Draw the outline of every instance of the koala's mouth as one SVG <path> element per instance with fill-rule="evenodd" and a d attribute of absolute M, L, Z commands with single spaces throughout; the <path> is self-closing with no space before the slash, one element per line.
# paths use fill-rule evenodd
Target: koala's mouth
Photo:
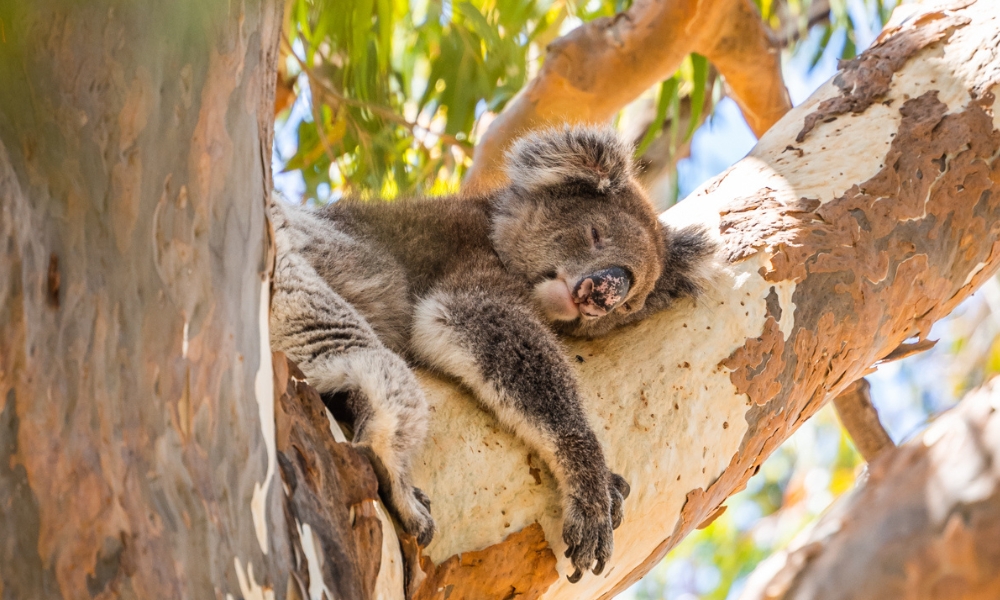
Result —
<path fill-rule="evenodd" d="M 572 289 L 561 275 L 551 279 L 547 279 L 536 285 L 534 289 L 534 295 L 536 301 L 548 319 L 552 321 L 573 321 L 581 316 L 580 306 L 574 299 Z"/>
<path fill-rule="evenodd" d="M 581 277 L 573 286 L 568 283 L 565 274 L 558 273 L 535 286 L 535 296 L 546 316 L 553 321 L 572 321 L 578 319 L 591 320 L 600 318 L 612 311 L 626 299 L 631 283 L 631 275 L 617 266 Z"/>

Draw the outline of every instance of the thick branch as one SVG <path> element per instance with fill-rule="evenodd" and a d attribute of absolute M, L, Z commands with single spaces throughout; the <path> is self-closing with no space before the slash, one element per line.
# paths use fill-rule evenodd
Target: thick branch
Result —
<path fill-rule="evenodd" d="M 500 168 L 504 152 L 512 140 L 531 129 L 562 123 L 603 123 L 653 85 L 672 75 L 689 52 L 697 52 L 706 56 L 728 79 L 732 92 L 755 132 L 760 135 L 791 107 L 782 80 L 778 53 L 767 29 L 748 0 L 636 0 L 631 8 L 611 19 L 602 18 L 579 27 L 550 45 L 543 69 L 502 112 L 479 141 L 465 185 L 472 190 L 490 189 L 504 182 Z"/>
<path fill-rule="evenodd" d="M 820 598 L 827 600 L 945 597 L 956 600 L 1000 598 L 1000 470 L 1000 382 L 996 381 L 968 395 L 959 406 L 934 422 L 920 437 L 884 455 L 870 465 L 869 479 L 837 503 L 804 535 L 760 565 L 749 581 L 741 600 L 786 600 Z"/>
<path fill-rule="evenodd" d="M 791 102 L 781 75 L 780 49 L 769 28 L 761 20 L 755 9 L 749 1 L 726 2 L 726 10 L 718 12 L 717 20 L 702 31 L 695 51 L 706 56 L 722 75 L 729 90 L 728 94 L 739 105 L 748 124 L 758 138 L 791 109 Z"/>
<path fill-rule="evenodd" d="M 467 579 L 489 577 L 499 590 L 507 573 L 523 578 L 505 588 L 546 598 L 610 598 L 654 566 L 665 553 L 744 485 L 768 455 L 805 420 L 908 338 L 925 338 L 931 327 L 1000 267 L 1000 136 L 993 118 L 993 96 L 1000 60 L 986 51 L 1000 27 L 1000 4 L 982 1 L 956 11 L 923 9 L 927 14 L 908 21 L 768 131 L 751 155 L 664 216 L 673 224 L 701 223 L 718 232 L 726 264 L 704 298 L 601 340 L 566 342 L 584 392 L 587 414 L 606 451 L 609 466 L 629 480 L 632 489 L 609 570 L 574 585 L 552 575 L 550 556 L 559 575 L 567 574 L 557 491 L 541 459 L 503 430 L 453 383 L 425 373 L 421 379 L 433 408 L 429 439 L 415 467 L 415 481 L 431 497 L 439 535 L 426 551 L 425 573 L 433 586 L 416 589 L 416 598 L 431 598 L 448 586 L 472 585 Z M 526 564 L 537 565 L 530 583 L 523 580 Z M 470 551 L 477 551 L 475 565 L 460 562 Z M 538 545 L 534 523 L 538 523 L 547 545 Z"/>

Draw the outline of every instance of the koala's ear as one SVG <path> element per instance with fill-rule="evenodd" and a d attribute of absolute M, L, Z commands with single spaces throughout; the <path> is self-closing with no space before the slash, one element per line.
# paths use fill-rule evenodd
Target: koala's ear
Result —
<path fill-rule="evenodd" d="M 567 127 L 559 129 L 550 129 L 532 133 L 516 141 L 506 155 L 506 174 L 514 186 L 530 192 L 552 187 L 570 185 L 581 186 L 596 194 L 609 194 L 622 189 L 634 182 L 632 152 L 631 146 L 622 141 L 614 129 L 591 127 Z"/>
<path fill-rule="evenodd" d="M 719 270 L 717 251 L 717 244 L 709 235 L 708 231 L 701 225 L 690 225 L 681 229 L 676 229 L 666 224 L 661 224 L 661 233 L 664 243 L 664 261 L 661 273 L 651 297 L 658 296 L 658 302 L 666 307 L 676 299 L 686 297 L 697 297 L 707 286 Z"/>

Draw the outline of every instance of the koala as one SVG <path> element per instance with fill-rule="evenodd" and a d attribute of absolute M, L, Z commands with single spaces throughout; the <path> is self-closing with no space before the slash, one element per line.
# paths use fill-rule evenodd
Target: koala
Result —
<path fill-rule="evenodd" d="M 562 128 L 531 134 L 516 142 L 506 156 L 507 187 L 483 195 L 373 201 L 346 199 L 314 210 L 273 202 L 270 209 L 277 249 L 270 322 L 272 346 L 295 360 L 330 408 L 353 419 L 353 445 L 370 459 L 379 482 L 379 493 L 401 527 L 426 546 L 435 532 L 428 497 L 411 483 L 411 464 L 427 430 L 427 403 L 409 365 L 418 365 L 457 378 L 500 423 L 525 440 L 547 462 L 560 487 L 566 555 L 576 570 L 568 578 L 575 583 L 587 569 L 599 575 L 612 555 L 614 530 L 621 522 L 630 484 L 610 469 L 582 407 L 581 392 L 557 334 L 589 338 L 599 336 L 697 294 L 714 247 L 704 229 L 676 230 L 660 223 L 633 171 L 632 149 L 608 128 Z"/>

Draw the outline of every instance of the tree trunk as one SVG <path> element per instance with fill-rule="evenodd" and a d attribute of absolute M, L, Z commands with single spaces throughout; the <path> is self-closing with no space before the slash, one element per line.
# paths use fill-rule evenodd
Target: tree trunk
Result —
<path fill-rule="evenodd" d="M 899 448 L 887 452 L 871 463 L 868 479 L 840 500 L 787 550 L 779 552 L 760 565 L 749 580 L 740 600 L 792 600 L 796 599 L 855 600 L 946 598 L 953 600 L 986 600 L 1000 597 L 1000 451 L 1000 381 L 995 381 L 967 395 L 960 405 L 934 422 L 922 435 Z"/>
<path fill-rule="evenodd" d="M 280 2 L 78 2 L 35 0 L 0 3 L 0 345 L 0 595 L 4 598 L 267 598 L 285 594 L 293 561 L 276 458 L 271 357 L 268 345 L 269 244 L 264 209 L 270 186 L 271 124 Z"/>
<path fill-rule="evenodd" d="M 422 378 L 434 415 L 426 448 L 415 466 L 415 482 L 430 495 L 439 532 L 411 584 L 414 598 L 504 598 L 516 593 L 526 598 L 610 598 L 643 575 L 695 527 L 719 514 L 721 502 L 744 486 L 770 453 L 819 408 L 911 337 L 925 338 L 931 327 L 1000 267 L 1000 137 L 992 93 L 1000 75 L 1000 58 L 983 49 L 997 47 L 1000 7 L 995 2 L 965 0 L 927 9 L 883 33 L 875 47 L 851 62 L 809 100 L 773 126 L 749 156 L 664 216 L 673 224 L 702 223 L 717 231 L 726 263 L 704 298 L 601 340 L 566 342 L 586 395 L 588 415 L 607 453 L 609 466 L 629 480 L 632 490 L 611 563 L 601 576 L 586 575 L 579 584 L 568 584 L 557 490 L 541 459 L 500 428 L 452 383 L 425 373 Z"/>
<path fill-rule="evenodd" d="M 353 453 L 326 438 L 315 396 L 299 390 L 301 380 L 266 351 L 269 253 L 263 207 L 269 188 L 270 126 L 279 7 L 271 4 L 177 2 L 143 5 L 43 1 L 0 4 L 0 289 L 0 597 L 401 597 L 402 576 L 397 547 L 373 498 L 370 474 Z M 436 417 L 414 477 L 431 496 L 439 533 L 421 561 L 410 541 L 409 589 L 416 598 L 611 597 L 640 576 L 745 482 L 796 426 L 909 337 L 920 336 L 1000 266 L 998 147 L 992 90 L 1000 73 L 1000 59 L 981 49 L 996 48 L 1000 6 L 966 0 L 910 19 L 773 128 L 749 157 L 667 216 L 674 224 L 701 222 L 718 231 L 728 264 L 703 299 L 600 341 L 568 344 L 589 401 L 587 411 L 614 468 L 633 484 L 612 562 L 602 575 L 568 585 L 556 489 L 543 463 L 484 414 L 452 382 L 422 375 Z M 273 381 L 281 394 L 276 416 Z"/>

